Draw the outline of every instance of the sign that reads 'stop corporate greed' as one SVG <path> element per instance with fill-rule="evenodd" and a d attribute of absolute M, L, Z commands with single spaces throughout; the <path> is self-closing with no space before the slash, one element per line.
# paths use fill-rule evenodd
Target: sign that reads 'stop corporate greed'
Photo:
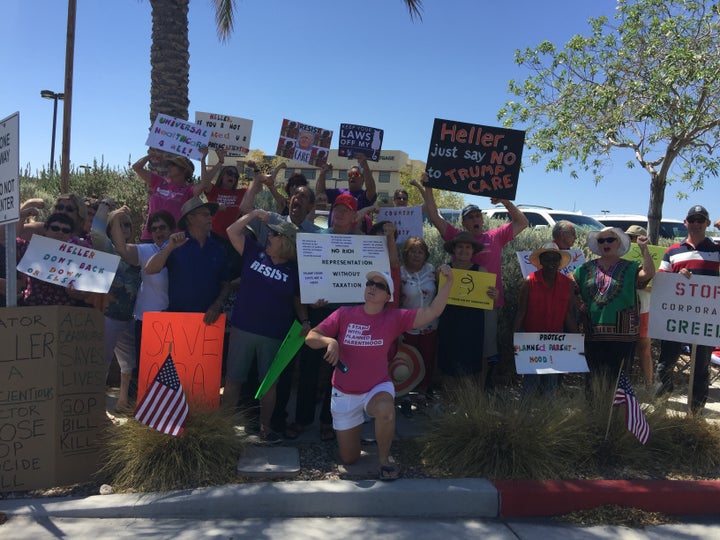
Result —
<path fill-rule="evenodd" d="M 200 147 L 208 145 L 211 131 L 210 129 L 192 122 L 162 114 L 158 114 L 154 122 L 146 141 L 147 146 L 171 153 L 184 156 L 190 159 L 200 160 L 202 156 Z"/>
<path fill-rule="evenodd" d="M 720 344 L 720 277 L 694 275 L 689 279 L 677 273 L 660 272 L 654 276 L 651 298 L 648 335 L 652 338 L 702 345 L 713 346 Z"/>
<path fill-rule="evenodd" d="M 364 292 L 367 272 L 373 271 L 390 272 L 390 267 L 386 240 L 385 236 L 374 236 L 300 233 L 297 236 L 297 252 L 302 304 L 312 304 L 323 298 L 332 303 L 364 303 Z"/>
<path fill-rule="evenodd" d="M 514 200 L 520 171 L 525 132 L 516 130 L 439 119 L 435 119 L 427 161 L 426 171 L 432 187 L 450 191 L 495 198 Z"/>
<path fill-rule="evenodd" d="M 12 115 L 0 121 L 0 224 L 4 224 L 18 221 L 20 204 L 19 179 L 19 112 Z"/>
<path fill-rule="evenodd" d="M 226 156 L 246 156 L 249 152 L 250 139 L 253 121 L 247 119 L 231 116 L 212 113 L 195 112 L 195 123 L 210 129 L 209 147 L 215 149 L 222 148 L 226 151 Z"/>

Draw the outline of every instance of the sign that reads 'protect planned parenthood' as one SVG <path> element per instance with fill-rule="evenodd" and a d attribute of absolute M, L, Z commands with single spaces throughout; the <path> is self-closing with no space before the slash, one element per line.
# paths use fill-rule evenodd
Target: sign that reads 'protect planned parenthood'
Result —
<path fill-rule="evenodd" d="M 516 130 L 439 119 L 435 119 L 427 161 L 427 173 L 432 187 L 445 190 L 496 198 L 514 200 L 519 176 L 525 132 Z"/>

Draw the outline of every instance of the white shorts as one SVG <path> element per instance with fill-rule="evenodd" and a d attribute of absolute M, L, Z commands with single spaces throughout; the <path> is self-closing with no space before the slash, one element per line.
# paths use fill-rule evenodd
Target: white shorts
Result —
<path fill-rule="evenodd" d="M 366 393 L 360 394 L 347 394 L 333 387 L 331 398 L 331 410 L 333 421 L 333 428 L 339 431 L 348 430 L 364 423 L 364 413 L 369 402 L 375 395 L 381 392 L 385 392 L 389 394 L 394 398 L 395 394 L 395 389 L 392 382 L 387 381 L 379 384 Z"/>

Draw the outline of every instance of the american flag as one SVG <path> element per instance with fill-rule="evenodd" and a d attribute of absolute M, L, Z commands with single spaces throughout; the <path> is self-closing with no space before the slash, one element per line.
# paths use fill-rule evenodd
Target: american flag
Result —
<path fill-rule="evenodd" d="M 135 419 L 156 430 L 169 435 L 178 436 L 183 432 L 188 412 L 188 406 L 171 355 L 169 354 L 142 400 L 138 405 L 134 413 Z"/>
<path fill-rule="evenodd" d="M 647 443 L 650 433 L 650 428 L 637 400 L 629 380 L 623 371 L 620 376 L 613 403 L 614 406 L 625 404 L 627 405 L 626 412 L 626 417 L 627 429 L 643 444 Z"/>

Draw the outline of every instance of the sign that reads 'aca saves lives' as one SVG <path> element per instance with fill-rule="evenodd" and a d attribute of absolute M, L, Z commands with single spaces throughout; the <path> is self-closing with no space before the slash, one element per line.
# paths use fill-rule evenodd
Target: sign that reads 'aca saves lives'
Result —
<path fill-rule="evenodd" d="M 503 199 L 514 200 L 519 176 L 525 132 L 516 130 L 439 119 L 435 119 L 427 161 L 426 170 L 432 187 L 450 191 Z"/>

